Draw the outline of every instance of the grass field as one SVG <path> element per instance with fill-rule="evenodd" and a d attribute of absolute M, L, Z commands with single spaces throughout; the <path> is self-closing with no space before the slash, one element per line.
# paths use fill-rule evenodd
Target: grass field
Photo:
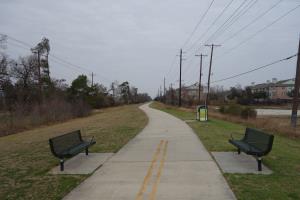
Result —
<path fill-rule="evenodd" d="M 96 112 L 92 115 L 88 117 L 76 119 L 63 123 L 39 128 L 0 138 L 0 199 L 6 200 L 27 199 L 25 200 L 34 199 L 32 200 L 60 199 L 88 176 L 80 175 L 52 175 L 48 174 L 49 170 L 58 164 L 58 160 L 51 155 L 48 143 L 49 138 L 72 130 L 81 129 L 84 136 L 95 136 L 97 143 L 91 148 L 91 152 L 116 152 L 142 129 L 147 124 L 147 117 L 142 111 L 138 109 L 138 105 L 131 105 L 104 109 Z"/>
<path fill-rule="evenodd" d="M 300 199 L 300 139 L 292 139 L 276 134 L 272 152 L 263 159 L 263 163 L 275 172 L 271 175 L 235 174 L 224 174 L 228 182 L 239 200 L 293 200 Z M 189 123 L 195 132 L 209 151 L 235 151 L 234 147 L 227 142 L 231 134 L 236 138 L 241 138 L 245 130 L 245 126 L 221 120 L 211 119 L 207 122 L 193 122 Z M 160 103 L 155 102 L 151 106 L 171 114 L 181 119 L 189 119 L 194 118 L 195 114 L 187 110 L 169 106 L 166 106 Z"/>

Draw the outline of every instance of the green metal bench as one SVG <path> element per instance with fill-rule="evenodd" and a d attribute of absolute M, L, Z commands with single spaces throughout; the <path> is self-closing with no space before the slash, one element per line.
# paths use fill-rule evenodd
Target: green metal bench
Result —
<path fill-rule="evenodd" d="M 87 141 L 83 140 L 81 134 L 80 130 L 77 130 L 72 132 L 55 137 L 54 138 L 50 138 L 49 141 L 51 151 L 54 156 L 60 159 L 60 170 L 64 172 L 64 162 L 66 158 L 70 158 L 76 155 L 85 150 L 86 155 L 88 155 L 88 148 L 94 144 L 96 143 L 93 138 L 89 141 Z"/>
<path fill-rule="evenodd" d="M 250 128 L 246 128 L 245 134 L 242 140 L 229 139 L 229 142 L 238 148 L 238 153 L 239 155 L 241 151 L 249 155 L 251 155 L 255 157 L 257 161 L 258 165 L 258 171 L 262 170 L 261 164 L 262 160 L 262 156 L 264 156 L 268 154 L 272 149 L 273 142 L 274 138 L 274 136 L 263 132 L 262 131 Z"/>

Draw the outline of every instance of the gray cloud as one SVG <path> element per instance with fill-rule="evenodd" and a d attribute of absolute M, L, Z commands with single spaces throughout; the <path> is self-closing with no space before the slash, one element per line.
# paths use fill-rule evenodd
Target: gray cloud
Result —
<path fill-rule="evenodd" d="M 168 75 L 171 62 L 173 58 L 194 27 L 209 4 L 211 0 L 166 0 L 162 1 L 138 0 L 117 0 L 113 1 L 105 0 L 91 0 L 87 1 L 73 0 L 50 1 L 32 0 L 23 1 L 19 0 L 1 0 L 0 5 L 0 31 L 33 45 L 35 45 L 44 35 L 50 39 L 51 53 L 90 70 L 96 73 L 96 81 L 109 85 L 107 79 L 123 81 L 127 80 L 145 92 L 155 95 L 164 75 L 166 75 L 168 84 L 177 80 L 178 68 L 178 61 Z M 274 60 L 287 56 L 296 52 L 299 38 L 300 13 L 298 9 L 239 48 L 224 56 L 220 56 L 236 44 L 300 3 L 298 0 L 285 0 L 274 10 L 230 41 L 215 51 L 215 59 L 213 63 L 213 81 L 230 75 L 248 70 L 252 66 L 262 65 Z M 253 81 L 262 82 L 275 77 L 281 79 L 294 77 L 296 61 L 294 59 L 272 67 L 243 77 L 220 83 L 226 87 L 240 83 L 245 86 Z M 220 42 L 265 10 L 278 0 L 260 1 L 215 42 Z M 208 27 L 229 0 L 216 2 L 195 34 L 191 41 L 195 41 Z M 193 63 L 183 77 L 186 84 L 198 81 L 198 58 L 193 61 L 193 52 L 187 52 L 185 57 L 190 58 L 184 61 L 183 69 L 184 73 L 190 62 Z M 80 73 L 51 61 L 51 71 L 53 76 L 70 80 L 75 78 Z M 13 45 L 11 40 L 8 46 L 7 52 L 12 58 L 29 52 Z M 233 6 L 206 36 L 208 36 L 217 28 L 242 0 L 236 0 Z M 204 71 L 206 77 L 207 71 L 208 59 L 206 58 Z M 205 53 L 209 53 L 208 48 L 203 48 Z"/>

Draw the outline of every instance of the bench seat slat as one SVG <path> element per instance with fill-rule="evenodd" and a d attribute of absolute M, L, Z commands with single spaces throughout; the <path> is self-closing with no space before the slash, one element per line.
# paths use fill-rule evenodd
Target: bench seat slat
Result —
<path fill-rule="evenodd" d="M 82 143 L 70 148 L 71 149 L 66 150 L 61 153 L 62 156 L 66 157 L 73 156 L 79 153 L 83 150 L 90 146 L 91 146 L 89 142 L 82 142 Z"/>
<path fill-rule="evenodd" d="M 229 140 L 229 142 L 247 154 L 252 155 L 258 156 L 262 156 L 263 154 L 264 153 L 260 150 L 246 143 L 241 140 Z"/>

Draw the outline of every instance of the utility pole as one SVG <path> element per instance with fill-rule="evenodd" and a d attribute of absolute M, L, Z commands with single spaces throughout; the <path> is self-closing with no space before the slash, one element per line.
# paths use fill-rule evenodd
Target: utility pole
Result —
<path fill-rule="evenodd" d="M 40 50 L 38 49 L 34 50 L 33 49 L 33 53 L 37 54 L 37 61 L 38 67 L 37 65 L 38 71 L 38 76 L 39 92 L 39 102 L 40 104 L 42 100 L 43 102 L 42 85 L 41 72 L 41 68 L 40 55 L 41 57 L 40 52 Z"/>
<path fill-rule="evenodd" d="M 181 81 L 182 69 L 182 49 L 180 49 L 180 56 L 179 54 L 180 58 L 180 67 L 179 82 L 179 102 L 178 106 L 181 107 L 181 85 L 182 79 Z"/>
<path fill-rule="evenodd" d="M 211 47 L 210 63 L 209 68 L 208 81 L 207 88 L 208 86 L 207 90 L 207 94 L 205 103 L 207 110 L 207 120 L 208 118 L 208 105 L 209 97 L 210 85 L 210 81 L 211 71 L 212 63 L 213 53 L 214 47 L 218 47 L 222 45 L 218 45 L 212 44 L 210 45 L 206 44 L 205 46 Z"/>
<path fill-rule="evenodd" d="M 164 96 L 164 103 L 166 103 L 166 93 L 165 80 L 165 76 L 164 79 L 164 86 L 163 90 Z"/>
<path fill-rule="evenodd" d="M 299 56 L 300 52 L 300 37 L 299 39 L 298 51 L 297 60 L 296 73 L 294 89 L 293 102 L 292 109 L 291 120 L 291 124 L 295 129 L 297 125 L 297 113 L 299 102 L 299 97 L 300 79 L 300 60 Z"/>
<path fill-rule="evenodd" d="M 202 70 L 202 60 L 204 56 L 208 56 L 206 55 L 201 54 L 199 55 L 194 55 L 196 56 L 200 56 L 200 71 L 199 78 L 199 82 L 198 87 L 199 85 L 198 94 L 198 105 L 200 105 L 200 99 L 201 95 L 200 97 L 201 93 L 201 84 Z"/>
<path fill-rule="evenodd" d="M 35 46 L 37 47 L 31 48 L 32 53 L 36 54 L 37 56 L 37 63 L 38 73 L 38 77 L 39 93 L 39 104 L 43 101 L 42 86 L 41 70 L 41 48 L 39 46 Z"/>
<path fill-rule="evenodd" d="M 173 84 L 171 82 L 171 104 L 174 105 L 174 97 L 173 88 Z"/>
<path fill-rule="evenodd" d="M 94 83 L 93 79 L 95 74 L 92 72 L 91 77 L 92 75 L 92 81 L 91 85 L 93 88 Z"/>
<path fill-rule="evenodd" d="M 160 87 L 160 101 L 162 100 L 161 96 L 162 98 L 162 93 L 161 84 Z"/>
<path fill-rule="evenodd" d="M 159 94 L 160 92 L 158 87 L 157 96 L 159 99 Z"/>
<path fill-rule="evenodd" d="M 112 82 L 111 87 L 112 92 L 113 91 L 112 97 L 113 95 L 113 99 L 115 99 L 115 91 L 114 82 Z"/>

